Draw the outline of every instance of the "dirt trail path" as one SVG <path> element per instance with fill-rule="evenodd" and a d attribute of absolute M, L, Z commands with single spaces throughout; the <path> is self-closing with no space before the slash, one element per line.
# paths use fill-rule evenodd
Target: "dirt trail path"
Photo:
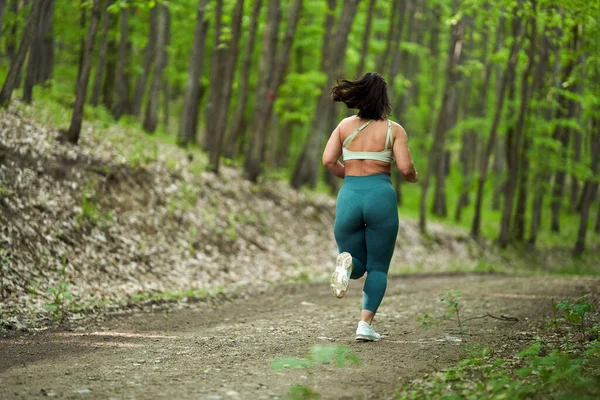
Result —
<path fill-rule="evenodd" d="M 392 399 L 397 389 L 411 380 L 455 364 L 465 355 L 464 345 L 483 344 L 511 351 L 523 346 L 533 337 L 538 326 L 551 312 L 551 297 L 562 298 L 598 291 L 600 280 L 591 278 L 525 277 L 459 275 L 395 277 L 390 280 L 387 294 L 374 327 L 385 336 L 380 343 L 358 343 L 353 340 L 362 284 L 353 283 L 347 296 L 340 300 L 331 296 L 326 284 L 307 284 L 276 288 L 267 293 L 209 308 L 200 303 L 194 308 L 170 312 L 139 313 L 68 331 L 43 332 L 0 339 L 0 399 L 50 397 L 80 399 L 260 399 L 285 398 L 290 385 L 303 384 L 320 393 L 322 399 Z M 278 357 L 304 355 L 316 344 L 348 345 L 360 359 L 360 364 L 342 368 L 326 365 L 277 373 L 271 369 L 271 362 Z M 443 315 L 445 308 L 438 297 L 445 287 L 463 291 L 463 318 L 484 314 L 506 315 L 519 318 L 519 322 L 505 322 L 488 319 L 476 319 L 469 322 L 468 334 L 460 335 L 454 322 L 422 330 L 416 318 L 424 314 Z"/>

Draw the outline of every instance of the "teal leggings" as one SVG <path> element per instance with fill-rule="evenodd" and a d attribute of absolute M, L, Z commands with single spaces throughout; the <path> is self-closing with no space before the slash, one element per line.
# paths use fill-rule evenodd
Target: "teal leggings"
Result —
<path fill-rule="evenodd" d="M 351 279 L 359 279 L 367 272 L 367 276 L 363 290 L 363 310 L 368 310 L 375 313 L 381 303 L 387 286 L 387 275 L 394 250 L 398 229 L 398 212 L 395 191 L 387 174 L 376 174 L 365 176 L 346 176 L 342 187 L 338 193 L 334 231 L 339 253 L 346 252 L 352 254 L 354 266 Z"/>

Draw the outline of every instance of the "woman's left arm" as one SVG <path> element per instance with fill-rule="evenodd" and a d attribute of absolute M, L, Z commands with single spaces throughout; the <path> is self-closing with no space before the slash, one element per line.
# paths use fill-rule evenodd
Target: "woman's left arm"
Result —
<path fill-rule="evenodd" d="M 344 165 L 338 160 L 342 152 L 342 147 L 340 137 L 340 126 L 338 125 L 334 130 L 331 135 L 328 141 L 323 154 L 322 161 L 325 166 L 337 177 L 343 179 L 345 175 Z"/>

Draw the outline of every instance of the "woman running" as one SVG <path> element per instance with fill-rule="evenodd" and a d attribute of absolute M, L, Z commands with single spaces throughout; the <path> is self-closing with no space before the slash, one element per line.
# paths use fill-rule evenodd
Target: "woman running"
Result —
<path fill-rule="evenodd" d="M 368 73 L 356 81 L 341 80 L 331 91 L 332 101 L 345 103 L 347 107 L 359 109 L 357 115 L 343 119 L 332 133 L 323 154 L 323 164 L 336 176 L 345 180 L 337 198 L 334 232 L 339 252 L 335 270 L 331 277 L 331 291 L 339 298 L 343 297 L 348 289 L 349 279 L 358 279 L 367 274 L 363 290 L 361 318 L 356 331 L 356 340 L 377 341 L 382 337 L 372 328 L 372 322 L 386 290 L 388 269 L 394 250 L 398 228 L 398 212 L 395 192 L 390 180 L 391 166 L 395 159 L 398 169 L 408 182 L 417 182 L 418 178 L 408 145 L 407 135 L 402 126 L 387 119 L 391 109 L 386 83 L 383 77 L 376 73 Z M 343 155 L 343 164 L 338 160 Z"/>

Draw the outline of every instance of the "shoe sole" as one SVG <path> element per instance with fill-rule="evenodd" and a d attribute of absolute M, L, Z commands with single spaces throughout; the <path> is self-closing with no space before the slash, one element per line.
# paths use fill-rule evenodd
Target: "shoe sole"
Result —
<path fill-rule="evenodd" d="M 369 341 L 373 341 L 375 342 L 380 340 L 380 338 L 368 336 L 366 335 L 357 335 L 356 338 L 357 341 L 362 341 L 364 342 Z"/>
<path fill-rule="evenodd" d="M 345 295 L 348 289 L 349 283 L 348 275 L 349 275 L 348 271 L 349 269 L 351 274 L 352 262 L 352 258 L 350 254 L 346 252 L 344 252 L 338 255 L 336 263 L 336 268 L 331 277 L 330 283 L 330 287 L 332 292 L 335 297 L 341 298 Z"/>

